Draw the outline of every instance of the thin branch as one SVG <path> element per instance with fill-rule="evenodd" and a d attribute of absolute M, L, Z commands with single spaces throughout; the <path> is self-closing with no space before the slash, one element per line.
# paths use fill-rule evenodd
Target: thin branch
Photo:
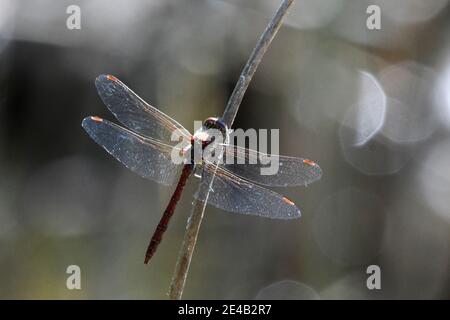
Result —
<path fill-rule="evenodd" d="M 283 19 L 294 0 L 284 0 L 280 6 L 259 39 L 245 66 L 233 91 L 229 99 L 221 120 L 230 128 L 233 123 L 244 95 L 248 87 L 259 64 L 281 25 Z M 180 250 L 174 274 L 172 280 L 169 293 L 170 299 L 181 299 L 185 284 L 190 264 L 198 236 L 199 231 L 204 215 L 209 193 L 214 177 L 206 185 L 202 178 L 199 189 L 207 187 L 206 198 L 204 201 L 196 200 L 193 205 L 190 217 L 189 217 L 182 246 Z"/>
<path fill-rule="evenodd" d="M 293 4 L 294 0 L 284 0 L 262 34 L 249 58 L 229 99 L 223 115 L 222 120 L 228 125 L 229 129 L 233 123 L 244 95 L 253 77 L 253 76 L 263 57 L 270 45 L 282 23 L 283 19 L 291 5 Z"/>

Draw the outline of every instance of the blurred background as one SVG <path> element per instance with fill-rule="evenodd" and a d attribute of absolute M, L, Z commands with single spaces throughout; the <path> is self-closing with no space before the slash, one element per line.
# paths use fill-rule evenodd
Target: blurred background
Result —
<path fill-rule="evenodd" d="M 306 188 L 275 189 L 294 200 L 303 212 L 300 220 L 280 221 L 228 213 L 208 206 L 187 281 L 184 298 L 233 299 L 273 298 L 286 299 L 412 299 L 450 298 L 450 77 L 449 0 L 297 0 L 256 74 L 238 113 L 234 128 L 280 128 L 280 154 L 310 158 L 320 164 L 324 178 Z M 221 115 L 239 74 L 259 36 L 279 4 L 279 0 L 152 0 L 32 1 L 0 0 L 0 298 L 57 299 L 166 299 L 197 183 L 191 180 L 156 255 L 147 267 L 143 263 L 146 246 L 174 189 L 140 178 L 124 167 L 90 139 L 79 124 L 86 115 L 97 115 L 114 120 L 96 93 L 94 77 L 110 72 L 145 99 L 192 131 L 193 121 Z M 73 264 L 80 266 L 82 290 L 66 289 L 66 267 Z M 381 290 L 366 289 L 366 268 L 373 263 L 381 268 Z M 373 3 L 381 7 L 381 30 L 368 30 L 366 8 Z M 81 8 L 81 31 L 66 28 L 67 6 L 74 4 Z"/>

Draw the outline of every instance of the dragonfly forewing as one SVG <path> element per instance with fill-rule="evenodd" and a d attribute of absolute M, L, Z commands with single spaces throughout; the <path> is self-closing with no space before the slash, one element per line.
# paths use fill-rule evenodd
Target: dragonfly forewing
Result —
<path fill-rule="evenodd" d="M 173 145 L 178 143 L 178 141 L 171 141 L 172 133 L 175 131 L 181 136 L 190 141 L 191 135 L 185 128 L 173 119 L 154 107 L 148 104 L 135 93 L 119 80 L 113 76 L 109 75 L 99 75 L 95 82 L 99 94 L 104 103 L 121 123 L 131 130 L 144 136 L 160 140 L 165 143 Z"/>

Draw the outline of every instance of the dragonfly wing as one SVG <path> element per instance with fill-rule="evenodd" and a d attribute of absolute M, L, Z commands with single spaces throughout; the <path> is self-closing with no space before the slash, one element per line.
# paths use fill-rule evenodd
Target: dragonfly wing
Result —
<path fill-rule="evenodd" d="M 97 117 L 88 117 L 83 120 L 82 125 L 91 138 L 130 170 L 142 177 L 153 180 L 166 185 L 170 185 L 174 183 L 180 170 L 181 166 L 174 164 L 170 159 L 172 147 L 157 141 L 139 136 L 133 132 L 108 121 Z"/>
<path fill-rule="evenodd" d="M 207 197 L 207 203 L 226 211 L 245 214 L 255 215 L 269 218 L 282 219 L 288 219 L 299 218 L 301 214 L 299 209 L 293 202 L 279 194 L 240 178 L 219 165 L 216 171 L 216 165 L 211 163 L 204 163 L 203 167 L 202 180 L 200 188 L 194 196 L 199 200 L 205 201 Z M 207 190 L 212 180 L 211 188 L 208 194 Z"/>
<path fill-rule="evenodd" d="M 170 144 L 175 144 L 179 141 L 171 141 L 172 132 L 176 131 L 182 136 L 190 141 L 191 134 L 186 129 L 173 119 L 147 103 L 118 79 L 110 75 L 99 75 L 95 82 L 99 94 L 104 103 L 120 122 L 133 131 L 150 138 L 154 138 Z"/>
<path fill-rule="evenodd" d="M 270 155 L 253 150 L 231 145 L 225 145 L 225 165 L 228 170 L 246 179 L 265 186 L 279 186 L 283 187 L 290 186 L 305 186 L 320 179 L 322 175 L 322 170 L 317 164 L 310 160 L 301 158 L 291 157 L 276 155 Z M 269 158 L 271 162 L 268 163 Z"/>

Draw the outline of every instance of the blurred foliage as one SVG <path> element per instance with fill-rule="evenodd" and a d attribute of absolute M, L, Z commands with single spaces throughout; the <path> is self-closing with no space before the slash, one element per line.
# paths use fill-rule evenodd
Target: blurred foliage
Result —
<path fill-rule="evenodd" d="M 235 128 L 280 128 L 280 153 L 311 158 L 325 170 L 322 180 L 306 188 L 276 189 L 294 200 L 303 211 L 301 220 L 279 221 L 231 214 L 209 207 L 201 230 L 184 297 L 233 299 L 250 298 L 450 298 L 449 276 L 450 213 L 448 202 L 450 195 L 450 56 L 448 0 L 350 0 L 328 1 L 298 0 L 262 63 L 237 115 Z M 196 185 L 191 181 L 159 249 L 148 267 L 143 264 L 145 247 L 173 190 L 142 179 L 125 169 L 88 138 L 79 123 L 87 114 L 113 119 L 95 92 L 94 78 L 101 73 L 114 74 L 150 103 L 192 130 L 194 120 L 220 115 L 242 67 L 275 8 L 275 1 L 162 0 L 26 1 L 0 0 L 0 298 L 62 299 L 95 298 L 165 298 L 168 289 Z M 372 263 L 382 267 L 382 291 L 369 291 L 366 287 L 366 267 Z M 382 30 L 366 30 L 367 5 L 376 3 L 382 7 Z M 67 6 L 76 3 L 82 10 L 82 30 L 67 30 L 65 23 Z M 82 291 L 66 290 L 67 265 L 78 264 L 82 271 Z"/>

